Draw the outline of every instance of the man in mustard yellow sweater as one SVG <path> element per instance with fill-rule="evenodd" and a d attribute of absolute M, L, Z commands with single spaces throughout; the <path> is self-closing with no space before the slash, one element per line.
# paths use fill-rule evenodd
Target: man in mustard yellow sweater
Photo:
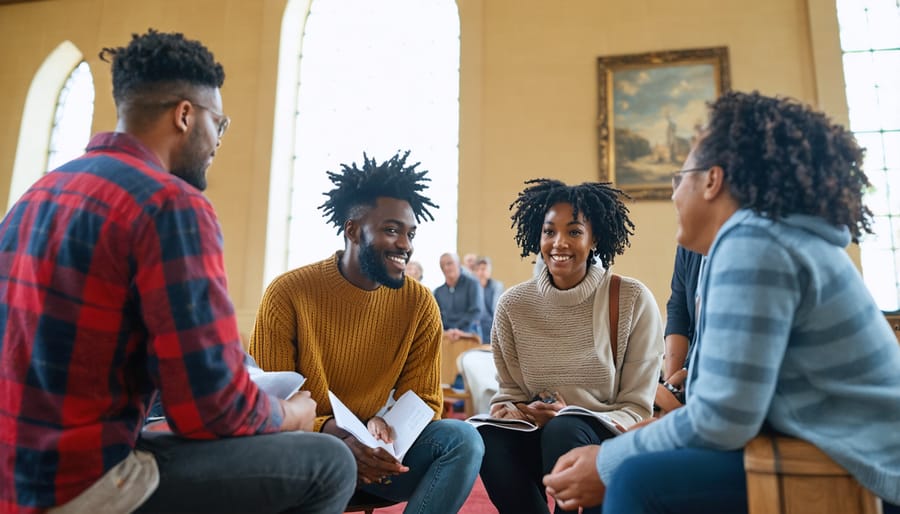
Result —
<path fill-rule="evenodd" d="M 440 353 L 442 326 L 439 309 L 428 288 L 404 274 L 411 254 L 418 221 L 434 218 L 427 207 L 438 207 L 419 192 L 426 188 L 426 171 L 416 171 L 418 163 L 406 166 L 407 151 L 379 164 L 364 154 L 363 167 L 343 165 L 340 173 L 327 173 L 336 187 L 327 194 L 329 198 L 320 208 L 344 237 L 346 249 L 325 260 L 287 272 L 274 280 L 263 296 L 248 350 L 264 370 L 295 370 L 308 378 L 304 386 L 318 405 L 315 429 L 341 438 L 357 458 L 359 489 L 395 501 L 409 501 L 405 512 L 457 512 L 465 502 L 480 467 L 484 448 L 475 428 L 459 420 L 440 420 L 442 408 L 440 380 Z M 392 389 L 396 398 L 411 389 L 434 410 L 434 418 L 400 462 L 383 449 L 371 449 L 335 424 L 327 391 L 332 391 L 377 436 L 385 421 L 376 415 L 385 404 Z"/>

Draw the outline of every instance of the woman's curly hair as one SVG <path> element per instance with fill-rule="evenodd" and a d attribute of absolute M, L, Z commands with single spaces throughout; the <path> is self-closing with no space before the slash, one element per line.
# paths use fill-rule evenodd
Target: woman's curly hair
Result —
<path fill-rule="evenodd" d="M 329 198 L 320 207 L 330 222 L 337 227 L 337 234 L 341 233 L 347 220 L 355 216 L 354 209 L 363 206 L 375 206 L 378 197 L 387 197 L 403 200 L 409 203 L 418 222 L 424 219 L 435 219 L 427 207 L 439 208 L 432 200 L 419 193 L 428 187 L 425 183 L 431 181 L 426 176 L 428 170 L 418 171 L 419 162 L 406 167 L 406 160 L 410 152 L 395 154 L 390 160 L 380 164 L 363 153 L 363 167 L 359 169 L 354 161 L 351 165 L 341 164 L 341 172 L 327 172 L 328 177 L 337 187 L 324 194 Z"/>
<path fill-rule="evenodd" d="M 610 183 L 600 183 L 588 182 L 573 186 L 567 185 L 559 180 L 541 178 L 525 181 L 526 187 L 509 207 L 513 212 L 511 226 L 516 229 L 515 240 L 520 249 L 522 257 L 540 253 L 540 244 L 545 215 L 550 208 L 559 202 L 572 204 L 574 217 L 581 213 L 590 223 L 596 243 L 592 251 L 593 256 L 599 259 L 606 269 L 613 264 L 615 256 L 623 253 L 626 247 L 630 246 L 629 236 L 633 234 L 634 225 L 628 216 L 629 209 L 623 203 L 622 198 L 629 198 L 625 193 L 612 187 Z"/>
<path fill-rule="evenodd" d="M 791 214 L 805 214 L 821 217 L 834 225 L 844 225 L 848 227 L 855 242 L 864 233 L 871 233 L 872 213 L 863 203 L 863 193 L 871 185 L 862 168 L 864 150 L 860 148 L 853 135 L 841 126 L 834 124 L 823 114 L 792 99 L 767 97 L 757 93 L 728 92 L 712 103 L 708 130 L 695 151 L 699 166 L 722 166 L 730 192 L 742 207 L 775 220 Z"/>
<path fill-rule="evenodd" d="M 223 68 L 214 58 L 213 54 L 199 41 L 185 39 L 182 33 L 162 33 L 150 28 L 147 33 L 142 35 L 132 34 L 132 41 L 125 47 L 103 48 L 99 55 L 101 60 L 112 63 L 113 95 L 117 106 L 132 95 L 146 93 L 161 83 L 170 82 L 181 82 L 194 86 L 203 86 L 213 88 L 221 88 L 225 77 Z"/>

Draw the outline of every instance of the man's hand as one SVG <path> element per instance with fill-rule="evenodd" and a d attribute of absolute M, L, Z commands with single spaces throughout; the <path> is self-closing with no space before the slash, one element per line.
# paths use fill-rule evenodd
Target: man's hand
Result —
<path fill-rule="evenodd" d="M 389 483 L 390 476 L 407 472 L 409 468 L 404 466 L 385 450 L 381 448 L 371 448 L 360 442 L 351 434 L 341 440 L 349 447 L 357 461 L 358 475 L 358 480 L 364 484 L 381 483 Z"/>
<path fill-rule="evenodd" d="M 596 467 L 596 460 L 601 447 L 597 445 L 591 445 L 573 449 L 560 457 L 554 466 L 550 474 L 544 476 L 543 481 L 548 495 L 552 496 L 563 509 L 575 511 L 579 508 L 593 507 L 602 503 L 605 493 L 605 485 L 599 477 Z"/>
<path fill-rule="evenodd" d="M 368 431 L 378 440 L 380 440 L 386 443 L 393 443 L 392 428 L 388 425 L 384 419 L 378 416 L 374 416 L 368 421 L 367 426 Z"/>
<path fill-rule="evenodd" d="M 410 469 L 403 465 L 382 448 L 371 448 L 362 443 L 353 435 L 337 426 L 336 421 L 332 418 L 323 423 L 321 432 L 336 436 L 346 444 L 354 455 L 357 464 L 358 474 L 358 481 L 363 484 L 382 483 L 389 481 L 390 476 L 406 472 Z"/>
<path fill-rule="evenodd" d="M 299 391 L 286 400 L 279 400 L 284 412 L 284 418 L 281 427 L 281 431 L 294 431 L 298 430 L 311 431 L 313 428 L 316 415 L 316 403 L 311 397 L 309 391 Z"/>

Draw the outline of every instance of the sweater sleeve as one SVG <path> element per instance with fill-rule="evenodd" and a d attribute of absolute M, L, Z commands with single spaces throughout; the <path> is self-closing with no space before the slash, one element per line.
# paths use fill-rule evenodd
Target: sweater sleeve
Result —
<path fill-rule="evenodd" d="M 420 320 L 416 328 L 414 338 L 407 359 L 397 383 L 395 397 L 397 398 L 408 390 L 413 390 L 435 413 L 433 419 L 440 419 L 443 407 L 443 399 L 440 381 L 440 356 L 443 333 L 439 311 L 436 301 L 429 295 L 425 293 L 420 301 L 422 314 L 415 317 Z"/>
<path fill-rule="evenodd" d="M 498 390 L 491 400 L 491 404 L 509 401 L 514 402 L 530 400 L 518 359 L 515 338 L 512 328 L 509 312 L 509 303 L 505 301 L 503 297 L 498 304 L 491 335 L 493 343 L 493 355 L 498 377 Z"/>
<path fill-rule="evenodd" d="M 627 457 L 646 452 L 655 452 L 687 447 L 733 450 L 741 447 L 759 431 L 774 393 L 778 372 L 786 349 L 794 314 L 800 300 L 797 267 L 784 247 L 776 243 L 757 228 L 738 225 L 716 243 L 707 261 L 706 283 L 701 285 L 700 335 L 697 361 L 691 363 L 691 393 L 687 404 L 646 427 L 606 441 L 597 459 L 598 473 L 607 484 L 618 467 Z"/>
<path fill-rule="evenodd" d="M 298 360 L 297 349 L 297 322 L 298 314 L 291 298 L 293 275 L 285 274 L 275 279 L 266 290 L 259 306 L 251 337 L 248 351 L 262 369 L 269 371 L 297 371 Z"/>
<path fill-rule="evenodd" d="M 661 321 L 659 311 L 651 291 L 642 284 L 637 282 L 638 293 L 634 304 L 631 324 L 622 364 L 618 372 L 620 376 L 614 409 L 607 414 L 626 427 L 651 416 L 654 398 L 657 386 L 664 341 Z"/>

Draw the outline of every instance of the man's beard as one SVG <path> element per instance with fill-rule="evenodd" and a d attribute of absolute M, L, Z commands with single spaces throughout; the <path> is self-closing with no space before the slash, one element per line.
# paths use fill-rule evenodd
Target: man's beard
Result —
<path fill-rule="evenodd" d="M 393 289 L 399 289 L 405 284 L 405 273 L 401 275 L 399 279 L 391 277 L 388 273 L 382 255 L 375 250 L 374 245 L 366 240 L 364 235 L 360 241 L 360 248 L 359 257 L 361 270 L 365 276 L 371 280 Z"/>
<path fill-rule="evenodd" d="M 188 146 L 182 153 L 181 157 L 182 162 L 170 171 L 172 174 L 179 177 L 199 190 L 204 191 L 207 187 L 207 182 L 206 173 L 208 156 L 200 154 L 198 150 L 200 146 L 198 133 L 194 130 L 189 137 Z"/>

